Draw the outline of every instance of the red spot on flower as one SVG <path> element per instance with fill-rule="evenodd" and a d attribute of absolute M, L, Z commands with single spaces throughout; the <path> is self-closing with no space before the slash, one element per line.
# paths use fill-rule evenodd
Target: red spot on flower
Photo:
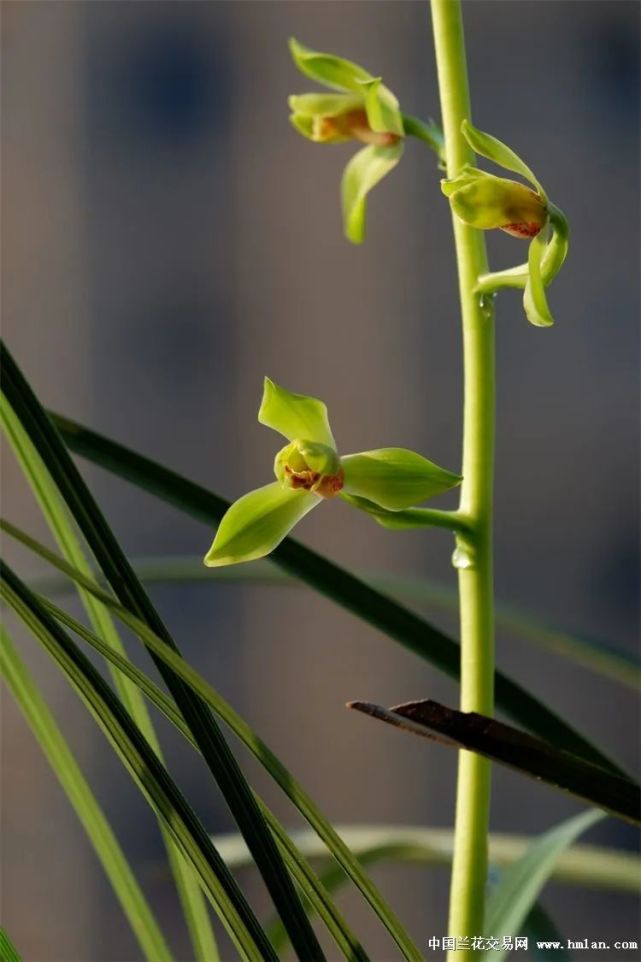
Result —
<path fill-rule="evenodd" d="M 343 487 L 344 483 L 344 473 L 341 469 L 337 475 L 323 476 L 314 490 L 316 494 L 324 498 L 331 498 L 338 494 Z"/>
<path fill-rule="evenodd" d="M 290 487 L 295 490 L 307 490 L 323 498 L 331 498 L 340 492 L 344 483 L 344 474 L 342 470 L 336 475 L 322 475 L 309 469 L 295 471 L 286 463 L 284 470 Z"/>
<path fill-rule="evenodd" d="M 327 140 L 336 135 L 352 138 L 364 143 L 379 146 L 388 146 L 399 140 L 399 136 L 391 132 L 382 131 L 382 132 L 373 131 L 369 124 L 365 109 L 358 108 L 333 117 L 321 117 L 318 128 L 318 140 Z"/>
<path fill-rule="evenodd" d="M 317 473 L 307 469 L 299 471 L 295 471 L 286 463 L 284 470 L 289 482 L 289 486 L 296 490 L 311 490 L 319 481 L 321 476 Z"/>
<path fill-rule="evenodd" d="M 512 236 L 523 238 L 531 238 L 537 235 L 541 229 L 541 225 L 533 222 L 528 223 L 525 222 L 521 223 L 512 223 L 501 226 L 501 229 Z"/>

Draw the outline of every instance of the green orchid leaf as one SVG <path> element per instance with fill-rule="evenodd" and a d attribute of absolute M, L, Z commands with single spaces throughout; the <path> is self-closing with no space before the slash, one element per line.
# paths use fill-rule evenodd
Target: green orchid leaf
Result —
<path fill-rule="evenodd" d="M 429 498 L 442 493 L 460 484 L 461 477 L 438 466 L 415 452 L 401 448 L 385 448 L 342 457 L 341 462 L 345 474 L 344 489 L 346 494 L 358 496 L 392 511 L 407 508 Z"/>
<path fill-rule="evenodd" d="M 232 504 L 222 519 L 212 546 L 204 560 L 205 566 L 214 567 L 256 560 L 269 554 L 285 537 L 299 520 L 321 501 L 318 497 L 306 491 L 297 491 L 283 488 L 279 482 L 274 482 L 248 493 Z"/>
<path fill-rule="evenodd" d="M 326 404 L 320 400 L 309 396 L 289 392 L 266 377 L 264 383 L 264 392 L 257 420 L 262 424 L 273 429 L 291 441 L 301 439 L 330 447 L 335 450 L 336 446 L 329 423 Z"/>
<path fill-rule="evenodd" d="M 305 75 L 323 85 L 338 90 L 345 90 L 363 94 L 360 84 L 374 79 L 370 73 L 359 65 L 345 59 L 329 54 L 313 51 L 292 38 L 289 41 L 289 47 L 294 61 L 299 70 Z"/>
<path fill-rule="evenodd" d="M 476 128 L 468 121 L 464 120 L 461 129 L 464 136 L 471 148 L 477 153 L 491 160 L 498 165 L 519 174 L 529 181 L 545 201 L 547 196 L 540 183 L 532 171 L 514 151 L 495 137 Z"/>
<path fill-rule="evenodd" d="M 489 897 L 486 909 L 486 922 L 485 929 L 488 936 L 494 937 L 515 936 L 519 934 L 528 915 L 535 904 L 545 884 L 553 873 L 558 860 L 580 835 L 605 817 L 605 812 L 595 809 L 590 809 L 568 819 L 533 840 L 520 858 L 504 874 L 499 884 Z M 504 959 L 506 952 L 492 953 L 497 960 Z"/>
<path fill-rule="evenodd" d="M 11 941 L 7 932 L 3 927 L 0 927 L 0 959 L 4 960 L 4 962 L 22 962 L 21 958 L 12 942 Z"/>
<path fill-rule="evenodd" d="M 309 117 L 330 117 L 340 115 L 363 106 L 363 96 L 358 94 L 338 93 L 322 93 L 309 93 L 298 95 L 291 95 L 288 99 L 288 104 L 293 113 Z"/>
<path fill-rule="evenodd" d="M 403 138 L 405 131 L 398 101 L 394 94 L 382 84 L 382 78 L 378 77 L 363 83 L 365 99 L 365 107 L 369 125 L 374 132 L 389 132 Z"/>
<path fill-rule="evenodd" d="M 547 327 L 553 325 L 554 321 L 548 306 L 542 272 L 542 263 L 547 247 L 544 234 L 542 232 L 531 240 L 528 255 L 529 276 L 525 287 L 523 303 L 527 318 L 534 326 Z"/>
<path fill-rule="evenodd" d="M 398 163 L 403 151 L 403 141 L 399 141 L 391 146 L 369 146 L 357 152 L 347 165 L 344 172 L 341 186 L 343 217 L 345 234 L 351 242 L 358 244 L 363 242 L 365 234 L 366 210 L 366 196 Z"/>

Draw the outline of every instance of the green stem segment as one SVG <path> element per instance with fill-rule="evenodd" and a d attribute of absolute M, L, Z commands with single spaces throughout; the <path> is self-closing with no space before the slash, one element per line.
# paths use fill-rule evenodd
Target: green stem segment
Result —
<path fill-rule="evenodd" d="M 461 710 L 493 714 L 494 641 L 492 551 L 492 507 L 494 427 L 494 322 L 492 306 L 475 292 L 478 277 L 488 271 L 484 234 L 454 219 L 454 231 L 463 327 L 464 369 L 463 479 L 459 511 L 469 520 L 469 533 L 458 537 L 455 561 L 459 571 L 461 635 Z M 478 936 L 483 932 L 491 771 L 489 762 L 476 755 L 461 751 L 459 758 L 454 854 L 450 901 L 449 935 L 457 938 Z M 455 178 L 466 163 L 474 164 L 474 156 L 461 132 L 461 123 L 471 115 L 460 0 L 431 0 L 448 178 Z M 458 949 L 447 956 L 454 962 L 473 958 L 476 954 L 472 949 Z"/>

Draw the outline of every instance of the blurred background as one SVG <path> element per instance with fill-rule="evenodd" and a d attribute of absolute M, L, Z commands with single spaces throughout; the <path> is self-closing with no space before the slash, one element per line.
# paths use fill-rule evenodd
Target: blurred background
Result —
<path fill-rule="evenodd" d="M 425 3 L 367 2 L 3 3 L 2 184 L 3 334 L 42 401 L 231 498 L 268 481 L 278 438 L 255 422 L 263 375 L 326 400 L 342 452 L 389 445 L 411 446 L 453 470 L 460 464 L 461 352 L 449 215 L 431 153 L 419 142 L 409 142 L 401 165 L 371 196 L 367 243 L 356 249 L 341 237 L 339 177 L 353 146 L 316 147 L 296 136 L 287 122 L 286 96 L 312 87 L 289 62 L 287 37 L 352 58 L 383 76 L 410 114 L 439 117 L 428 7 Z M 469 2 L 465 12 L 475 122 L 519 151 L 568 215 L 572 229 L 571 256 L 550 293 L 557 326 L 541 331 L 526 324 L 517 292 L 503 293 L 498 304 L 497 597 L 557 624 L 637 650 L 639 560 L 639 5 L 632 2 Z M 455 782 L 455 754 L 346 712 L 344 701 L 358 697 L 387 704 L 427 696 L 455 705 L 456 685 L 332 603 L 307 591 L 209 584 L 152 588 L 153 596 L 190 661 L 249 719 L 336 823 L 452 825 Z M 2 915 L 26 962 L 134 962 L 139 952 L 78 823 L 13 703 L 4 693 L 2 751 Z M 183 959 L 189 952 L 155 822 L 88 715 L 30 638 L 19 635 L 23 649 Z M 498 640 L 499 665 L 631 767 L 638 763 L 639 715 L 631 692 L 502 632 Z M 446 532 L 389 533 L 341 503 L 305 518 L 295 535 L 346 567 L 455 582 Z M 82 469 L 130 556 L 204 555 L 213 532 L 84 463 Z M 542 899 L 567 938 L 638 938 L 639 907 L 632 897 L 550 885 Z M 374 875 L 420 946 L 445 933 L 448 872 L 414 867 L 375 869 Z M 503 771 L 495 772 L 492 828 L 504 832 L 540 832 L 580 809 L 569 798 Z M 234 830 L 219 793 L 192 752 L 162 727 L 172 772 L 213 833 Z M 43 523 L 9 452 L 4 459 L 3 514 L 45 540 Z M 393 959 L 394 949 L 355 896 L 344 907 L 374 959 Z M 611 818 L 585 838 L 633 849 L 636 833 Z M 494 267 L 523 261 L 525 245 L 504 235 L 489 238 Z M 254 783 L 290 826 L 298 819 L 260 771 L 247 760 Z M 35 574 L 38 564 L 6 544 L 20 571 Z M 250 871 L 241 880 L 259 906 L 265 896 Z M 431 620 L 455 633 L 456 622 L 434 609 Z"/>

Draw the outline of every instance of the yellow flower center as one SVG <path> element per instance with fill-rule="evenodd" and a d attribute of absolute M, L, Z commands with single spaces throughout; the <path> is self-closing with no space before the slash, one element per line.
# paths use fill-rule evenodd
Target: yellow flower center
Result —
<path fill-rule="evenodd" d="M 283 486 L 295 490 L 305 490 L 325 499 L 336 496 L 343 487 L 344 475 L 338 456 L 331 447 L 302 439 L 296 439 L 280 451 L 276 456 L 274 467 L 276 476 Z"/>

